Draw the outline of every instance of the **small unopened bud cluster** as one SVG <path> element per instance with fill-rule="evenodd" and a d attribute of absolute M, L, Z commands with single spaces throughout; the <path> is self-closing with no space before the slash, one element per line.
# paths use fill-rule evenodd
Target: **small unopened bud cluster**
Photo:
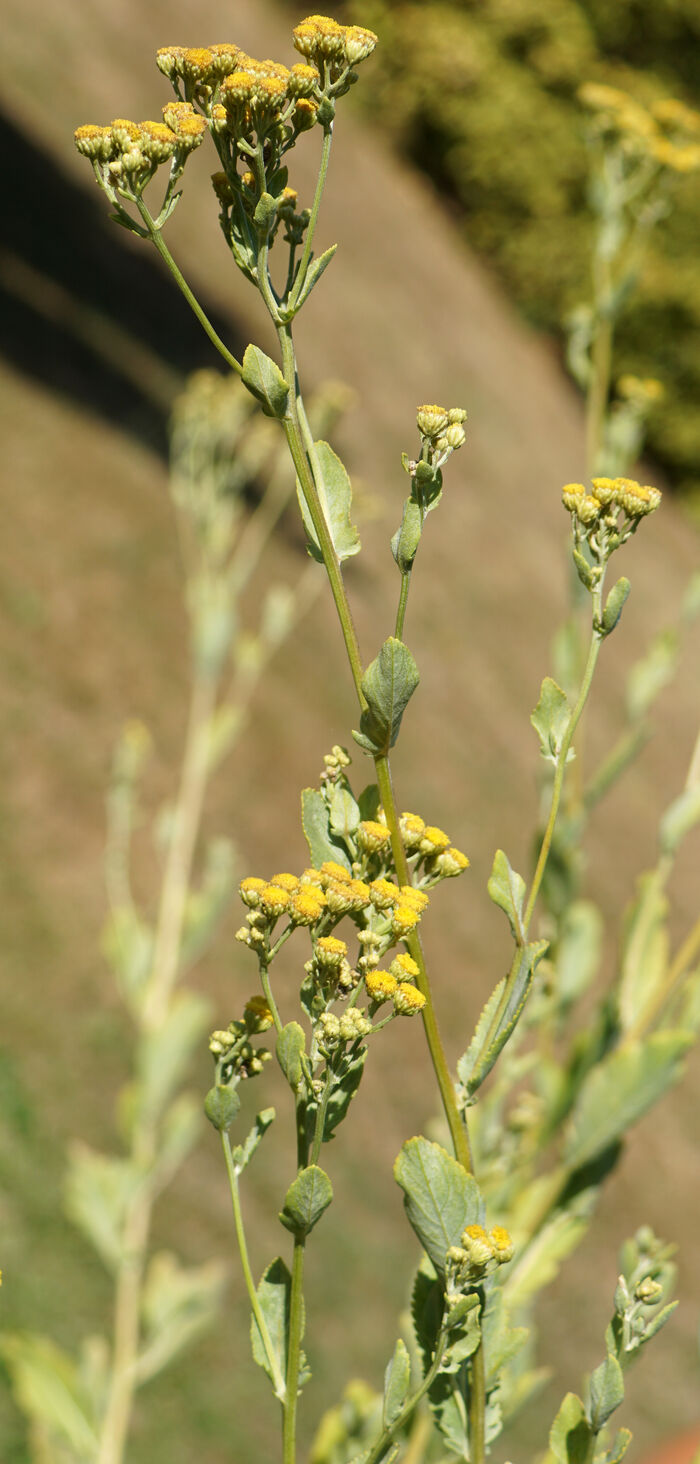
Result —
<path fill-rule="evenodd" d="M 325 1052 L 358 1042 L 372 1031 L 372 1023 L 364 1011 L 354 1007 L 350 1007 L 339 1016 L 330 1012 L 323 1012 L 317 1021 L 316 1034 L 320 1049 Z"/>
<path fill-rule="evenodd" d="M 209 1049 L 216 1061 L 223 1082 L 227 1084 L 256 1075 L 270 1058 L 270 1053 L 264 1048 L 254 1048 L 249 1039 L 254 1035 L 260 1034 L 272 1026 L 273 1020 L 272 1012 L 262 996 L 252 996 L 246 1004 L 242 1020 L 232 1021 L 227 1029 L 214 1031 L 210 1036 Z"/>
<path fill-rule="evenodd" d="M 321 787 L 328 784 L 334 784 L 343 777 L 345 770 L 351 763 L 351 759 L 346 749 L 336 743 L 331 749 L 330 753 L 323 757 L 324 769 L 320 776 Z"/>
<path fill-rule="evenodd" d="M 420 406 L 417 412 L 417 424 L 422 444 L 422 456 L 435 468 L 442 467 L 452 453 L 462 447 L 466 436 L 463 425 L 467 417 L 467 411 L 461 408 L 446 408 L 433 404 Z"/>
<path fill-rule="evenodd" d="M 624 477 L 595 477 L 589 494 L 582 483 L 569 483 L 562 489 L 562 503 L 572 517 L 575 544 L 577 548 L 583 540 L 587 542 L 594 560 L 599 566 L 604 565 L 612 553 L 624 543 L 637 529 L 642 519 L 656 510 L 662 499 L 658 489 Z"/>
<path fill-rule="evenodd" d="M 514 1246 L 509 1231 L 498 1225 L 487 1231 L 481 1224 L 467 1226 L 460 1239 L 460 1244 L 449 1249 L 447 1253 L 448 1277 L 448 1294 L 458 1294 L 480 1283 L 500 1266 L 510 1261 L 514 1253 Z"/>

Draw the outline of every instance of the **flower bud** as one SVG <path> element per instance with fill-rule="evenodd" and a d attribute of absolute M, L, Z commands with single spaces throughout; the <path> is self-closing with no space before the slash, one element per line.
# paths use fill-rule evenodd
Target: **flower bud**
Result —
<path fill-rule="evenodd" d="M 447 411 L 443 407 L 435 405 L 424 405 L 418 408 L 417 417 L 417 423 L 418 429 L 422 436 L 431 438 L 439 436 L 449 426 L 449 419 Z"/>

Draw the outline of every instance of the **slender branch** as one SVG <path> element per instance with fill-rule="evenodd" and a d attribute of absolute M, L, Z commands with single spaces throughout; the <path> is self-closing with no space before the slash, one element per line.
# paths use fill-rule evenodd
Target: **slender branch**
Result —
<path fill-rule="evenodd" d="M 264 961 L 260 961 L 260 976 L 264 994 L 272 1015 L 276 1031 L 279 1037 L 283 1029 L 283 1025 L 272 991 L 269 976 L 268 966 Z"/>
<path fill-rule="evenodd" d="M 311 1165 L 317 1164 L 323 1142 L 323 1136 L 327 1111 L 331 1090 L 330 1074 L 327 1074 L 323 1093 L 316 1117 L 313 1143 L 309 1161 Z"/>
<path fill-rule="evenodd" d="M 230 367 L 240 376 L 242 372 L 242 366 L 229 350 L 219 336 L 200 305 L 169 251 L 160 231 L 156 229 L 152 218 L 142 199 L 136 199 L 137 207 L 145 223 L 152 241 L 196 317 L 199 321 L 208 337 L 217 350 Z"/>
<path fill-rule="evenodd" d="M 409 570 L 402 573 L 401 585 L 399 601 L 395 626 L 395 637 L 401 641 L 403 638 L 404 623 L 410 585 L 411 575 L 411 571 Z"/>
<path fill-rule="evenodd" d="M 222 1130 L 221 1135 L 222 1143 L 231 1192 L 235 1228 L 244 1279 L 252 1310 L 261 1338 L 272 1376 L 275 1395 L 284 1403 L 286 1391 L 285 1385 L 260 1305 L 250 1265 L 240 1201 L 238 1174 L 233 1158 L 228 1131 Z"/>
<path fill-rule="evenodd" d="M 305 243 L 297 273 L 296 282 L 288 301 L 288 308 L 294 310 L 303 286 L 311 256 L 313 240 L 327 174 L 332 143 L 332 122 L 324 133 L 320 166 L 311 213 L 306 233 Z"/>

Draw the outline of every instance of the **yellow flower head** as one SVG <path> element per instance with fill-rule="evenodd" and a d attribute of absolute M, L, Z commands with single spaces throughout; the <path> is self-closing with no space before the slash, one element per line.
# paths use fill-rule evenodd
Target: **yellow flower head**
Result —
<path fill-rule="evenodd" d="M 240 54 L 240 48 L 231 43 L 218 43 L 207 47 L 212 57 L 211 72 L 217 76 L 224 77 L 234 70 Z"/>
<path fill-rule="evenodd" d="M 592 478 L 593 494 L 594 498 L 603 506 L 606 506 L 617 499 L 617 480 L 605 477 Z"/>
<path fill-rule="evenodd" d="M 421 913 L 426 909 L 429 903 L 429 897 L 427 893 L 412 886 L 402 886 L 400 889 L 400 902 L 416 910 Z"/>
<path fill-rule="evenodd" d="M 419 407 L 417 411 L 417 426 L 421 435 L 430 438 L 437 437 L 446 430 L 449 424 L 448 410 L 441 406 L 433 404 L 427 404 Z"/>
<path fill-rule="evenodd" d="M 313 100 L 304 98 L 300 98 L 296 104 L 293 115 L 293 123 L 297 132 L 302 132 L 308 130 L 313 127 L 316 121 L 318 113 L 318 104 Z"/>
<path fill-rule="evenodd" d="M 140 145 L 144 154 L 148 159 L 157 163 L 163 163 L 171 157 L 178 144 L 178 140 L 174 132 L 163 123 L 151 121 L 140 122 Z"/>
<path fill-rule="evenodd" d="M 405 847 L 410 850 L 418 847 L 425 830 L 425 821 L 419 816 L 409 812 L 404 812 L 400 819 L 400 830 Z"/>
<path fill-rule="evenodd" d="M 430 855 L 440 853 L 450 845 L 450 840 L 448 835 L 442 830 L 434 826 L 426 826 L 419 847 L 421 852 L 425 855 Z"/>
<path fill-rule="evenodd" d="M 623 478 L 616 479 L 617 486 L 618 500 L 630 518 L 639 518 L 653 512 L 659 506 L 662 496 L 660 490 L 652 486 L 646 485 L 641 485 L 634 480 Z"/>
<path fill-rule="evenodd" d="M 385 825 L 373 820 L 364 820 L 359 825 L 357 831 L 357 839 L 361 849 L 366 853 L 373 853 L 389 847 L 391 839 L 390 831 Z"/>
<path fill-rule="evenodd" d="M 287 84 L 287 95 L 291 98 L 307 98 L 312 97 L 319 87 L 320 78 L 316 67 L 305 63 L 298 63 L 291 68 Z"/>
<path fill-rule="evenodd" d="M 391 973 L 396 976 L 398 980 L 408 980 L 415 979 L 419 974 L 419 969 L 418 965 L 412 957 L 406 953 L 400 953 L 395 956 L 391 964 L 390 969 Z"/>
<path fill-rule="evenodd" d="M 507 1229 L 501 1226 L 496 1226 L 491 1229 L 488 1237 L 496 1254 L 496 1257 L 501 1264 L 505 1263 L 512 1258 L 514 1251 L 513 1241 Z"/>
<path fill-rule="evenodd" d="M 350 872 L 346 867 L 334 861 L 326 861 L 322 863 L 319 873 L 322 883 L 334 882 L 337 883 L 350 883 L 352 879 Z"/>
<path fill-rule="evenodd" d="M 398 887 L 392 882 L 386 879 L 376 879 L 369 885 L 371 901 L 377 910 L 385 910 L 391 908 L 399 901 L 400 895 Z"/>
<path fill-rule="evenodd" d="M 271 882 L 272 883 L 286 890 L 291 894 L 297 891 L 300 883 L 297 877 L 287 872 L 273 875 Z"/>
<path fill-rule="evenodd" d="M 426 997 L 409 982 L 400 982 L 393 997 L 395 1012 L 399 1015 L 413 1016 L 422 1010 L 426 1002 Z"/>
<path fill-rule="evenodd" d="M 259 907 L 274 920 L 286 911 L 290 902 L 290 896 L 288 891 L 270 882 L 264 885 L 263 889 L 259 892 Z"/>
<path fill-rule="evenodd" d="M 393 998 L 398 988 L 398 983 L 395 977 L 389 973 L 376 970 L 365 973 L 365 988 L 370 1001 L 380 1003 Z"/>
<path fill-rule="evenodd" d="M 75 145 L 80 154 L 99 161 L 108 161 L 112 155 L 113 147 L 113 134 L 111 128 L 99 126 L 95 124 L 84 124 L 76 129 L 74 136 Z"/>
<path fill-rule="evenodd" d="M 208 128 L 205 119 L 199 115 L 189 103 L 173 102 L 163 108 L 163 118 L 165 123 L 176 135 L 180 146 L 190 151 L 200 144 Z"/>
<path fill-rule="evenodd" d="M 250 908 L 258 908 L 260 901 L 260 893 L 264 889 L 267 882 L 262 879 L 255 877 L 246 877 L 239 883 L 239 892 L 244 903 Z"/>
<path fill-rule="evenodd" d="M 337 968 L 347 956 L 347 946 L 344 941 L 332 936 L 320 937 L 314 947 L 314 952 L 319 965 L 330 968 Z"/>
<path fill-rule="evenodd" d="M 395 908 L 391 917 L 391 928 L 395 937 L 400 938 L 411 932 L 420 921 L 420 913 L 414 906 L 403 903 Z"/>
<path fill-rule="evenodd" d="M 467 856 L 457 848 L 451 846 L 438 856 L 436 862 L 436 870 L 443 877 L 456 877 L 465 871 L 469 866 L 470 862 Z"/>
<path fill-rule="evenodd" d="M 290 897 L 289 914 L 294 924 L 308 926 L 316 924 L 323 914 L 325 906 L 325 896 L 321 890 L 312 886 L 303 886 Z"/>

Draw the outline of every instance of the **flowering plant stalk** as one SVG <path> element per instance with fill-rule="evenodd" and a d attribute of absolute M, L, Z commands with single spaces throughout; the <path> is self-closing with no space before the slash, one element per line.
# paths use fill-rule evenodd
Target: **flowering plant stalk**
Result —
<path fill-rule="evenodd" d="M 610 563 L 659 505 L 659 491 L 627 477 L 629 453 L 602 460 L 608 413 L 609 313 L 600 308 L 588 335 L 591 485 L 566 484 L 562 496 L 572 524 L 572 563 L 587 623 L 585 655 L 569 654 L 567 688 L 546 676 L 532 718 L 545 768 L 544 813 L 533 874 L 527 882 L 498 849 L 487 892 L 509 921 L 513 958 L 479 1016 L 454 1080 L 445 1057 L 420 932 L 441 881 L 466 874 L 470 861 L 430 819 L 401 809 L 389 762 L 420 673 L 404 638 L 413 570 L 428 516 L 440 505 L 450 457 L 466 442 L 463 407 L 419 406 L 415 450 L 402 458 L 409 485 L 391 549 L 398 572 L 396 615 L 390 633 L 367 664 L 358 642 L 341 566 L 360 549 L 348 472 L 326 440 L 315 433 L 302 394 L 293 331 L 295 319 L 331 262 L 335 248 L 313 254 L 337 107 L 377 42 L 372 31 L 312 15 L 293 30 L 301 61 L 291 67 L 252 58 L 232 44 L 161 48 L 157 64 L 175 90 L 160 122 L 89 124 L 75 134 L 119 223 L 155 246 L 222 357 L 266 416 L 280 425 L 293 466 L 309 554 L 325 570 L 358 703 L 355 758 L 368 758 L 374 774 L 362 789 L 351 777 L 352 758 L 341 744 L 326 755 L 318 788 L 304 790 L 301 809 L 311 864 L 304 871 L 245 876 L 239 890 L 247 916 L 237 935 L 257 968 L 258 988 L 209 1040 L 216 1071 L 204 1108 L 222 1143 L 242 1275 L 250 1300 L 252 1358 L 266 1372 L 281 1417 L 281 1464 L 297 1464 L 299 1398 L 311 1372 L 304 1349 L 306 1248 L 334 1198 L 323 1151 L 350 1112 L 377 1035 L 392 1021 L 420 1014 L 441 1103 L 444 1143 L 409 1137 L 396 1160 L 395 1176 L 422 1253 L 412 1290 L 411 1319 L 391 1350 L 382 1389 L 353 1390 L 320 1420 L 311 1464 L 460 1459 L 482 1464 L 493 1441 L 546 1379 L 534 1360 L 534 1300 L 581 1238 L 626 1132 L 677 1078 L 700 1023 L 700 921 L 671 954 L 665 890 L 681 840 L 700 819 L 700 752 L 693 751 L 685 787 L 661 819 L 659 866 L 644 882 L 626 923 L 616 979 L 582 1024 L 578 1008 L 597 972 L 601 943 L 600 913 L 579 895 L 577 850 L 587 810 L 627 765 L 629 748 L 584 780 L 578 766 L 579 728 L 603 645 L 618 627 L 631 585 L 624 574 L 606 587 Z M 643 1226 L 623 1249 L 602 1358 L 579 1393 L 567 1393 L 549 1433 L 546 1464 L 618 1464 L 630 1442 L 627 1431 L 610 1432 L 610 1421 L 625 1397 L 625 1371 L 672 1312 L 672 1249 Z M 209 135 L 219 162 L 212 179 L 222 230 L 235 266 L 258 292 L 277 333 L 278 361 L 250 344 L 239 362 L 209 323 L 163 240 L 189 153 Z M 259 1041 L 267 1032 L 289 1091 L 296 1139 L 278 1215 L 289 1247 L 259 1270 L 245 1227 L 244 1177 L 276 1115 L 262 1107 L 248 1136 L 235 1134 L 242 1082 L 262 1074 L 272 1053 Z M 285 161 L 303 133 L 319 130 L 320 167 L 311 207 L 301 209 Z M 292 943 L 300 958 L 299 1004 L 289 1010 L 275 983 L 275 960 Z M 662 681 L 657 658 L 636 669 L 636 705 L 645 716 Z M 127 1431 L 106 1413 L 101 1464 L 122 1464 Z M 125 1367 L 114 1350 L 114 1387 L 128 1390 L 139 1353 Z M 159 207 L 146 201 L 161 169 L 166 179 Z"/>

